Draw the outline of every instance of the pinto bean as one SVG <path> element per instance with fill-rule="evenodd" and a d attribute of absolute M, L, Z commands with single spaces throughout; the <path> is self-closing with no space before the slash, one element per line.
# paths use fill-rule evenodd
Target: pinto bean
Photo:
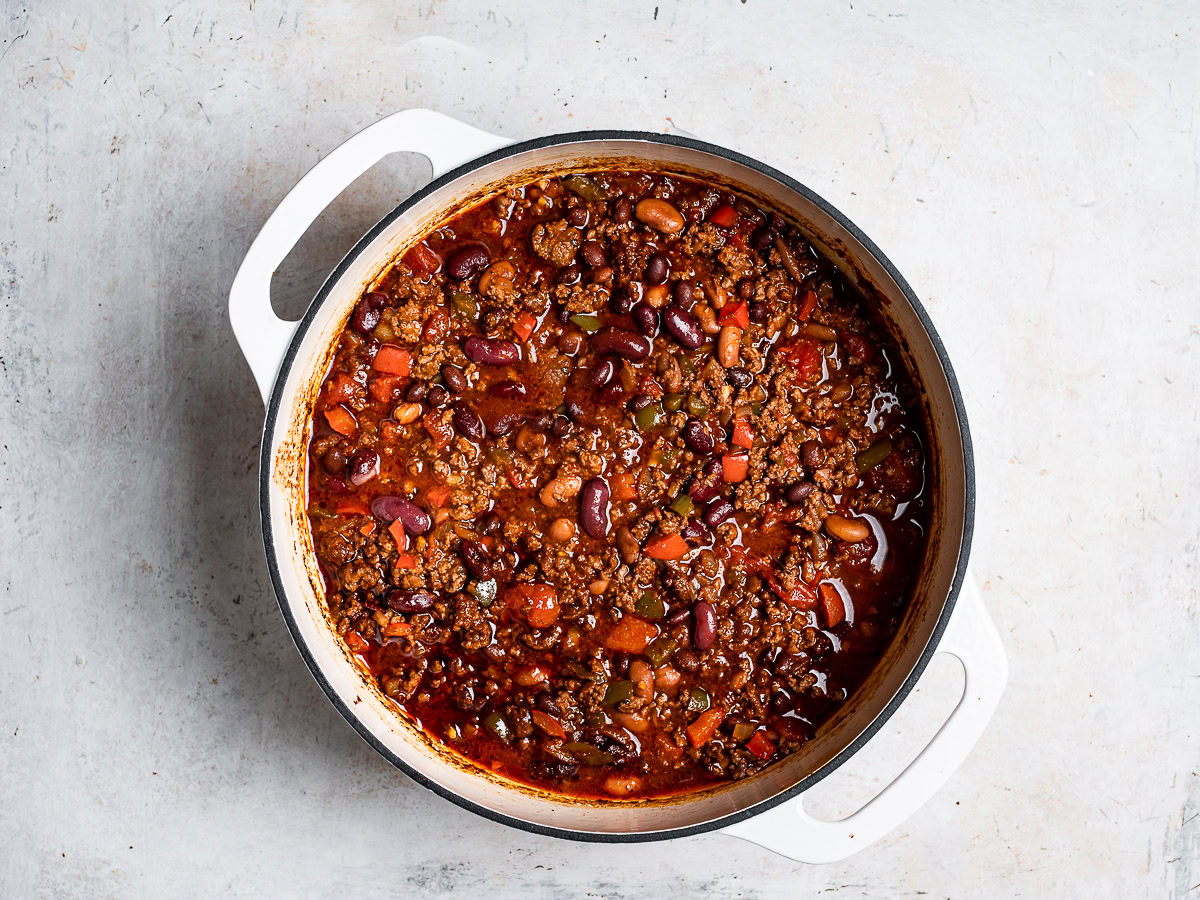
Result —
<path fill-rule="evenodd" d="M 570 540 L 575 534 L 576 528 L 574 522 L 567 518 L 557 518 L 551 524 L 548 529 L 548 537 L 553 541 L 557 543 L 564 543 Z"/>
<path fill-rule="evenodd" d="M 610 490 L 605 481 L 595 477 L 583 486 L 581 494 L 580 519 L 584 530 L 590 536 L 596 539 L 602 539 L 607 536 L 609 528 L 609 506 Z"/>
<path fill-rule="evenodd" d="M 582 485 L 582 478 L 575 475 L 561 475 L 548 482 L 543 487 L 539 494 L 539 499 L 545 506 L 554 507 L 578 494 Z"/>
<path fill-rule="evenodd" d="M 618 551 L 622 559 L 627 565 L 631 565 L 638 559 L 641 549 L 631 530 L 625 526 L 620 526 L 616 533 L 616 540 Z"/>
<path fill-rule="evenodd" d="M 671 204 L 664 200 L 656 198 L 646 198 L 637 203 L 634 212 L 639 221 L 665 234 L 676 234 L 684 228 L 685 220 L 681 213 Z"/>
<path fill-rule="evenodd" d="M 833 537 L 848 543 L 857 543 L 867 539 L 871 534 L 871 529 L 867 522 L 859 518 L 845 517 L 838 514 L 831 514 L 826 519 L 824 523 L 825 530 Z"/>
<path fill-rule="evenodd" d="M 397 405 L 393 412 L 393 418 L 399 424 L 410 424 L 420 418 L 423 412 L 423 408 L 421 404 L 416 402 L 405 402 Z"/>
<path fill-rule="evenodd" d="M 737 365 L 740 358 L 740 343 L 742 335 L 742 328 L 735 326 L 723 326 L 719 334 L 717 344 L 717 359 L 720 364 L 727 369 Z"/>

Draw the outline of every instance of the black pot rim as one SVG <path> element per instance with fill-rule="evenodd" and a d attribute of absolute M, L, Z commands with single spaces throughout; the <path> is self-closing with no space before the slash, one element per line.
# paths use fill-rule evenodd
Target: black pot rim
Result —
<path fill-rule="evenodd" d="M 414 781 L 462 808 L 496 822 L 533 833 L 571 840 L 605 843 L 625 843 L 655 841 L 707 833 L 741 822 L 798 796 L 836 770 L 868 742 L 890 718 L 911 691 L 937 649 L 957 601 L 966 574 L 973 534 L 975 509 L 975 475 L 972 445 L 965 407 L 953 367 L 940 338 L 915 292 L 880 248 L 834 206 L 800 182 L 773 167 L 735 151 L 697 139 L 639 131 L 595 130 L 555 134 L 512 144 L 475 159 L 440 176 L 411 195 L 366 233 L 331 273 L 299 322 L 285 353 L 268 401 L 260 457 L 260 515 L 268 569 L 281 612 L 298 650 L 310 672 L 336 709 L 370 746 Z M 918 660 L 894 696 L 869 726 L 832 759 L 785 791 L 742 810 L 682 828 L 630 833 L 589 832 L 545 826 L 498 812 L 471 801 L 417 771 L 380 742 L 337 695 L 305 641 L 286 599 L 273 542 L 269 497 L 272 448 L 268 439 L 274 432 L 282 401 L 283 387 L 291 371 L 300 344 L 336 282 L 356 258 L 396 218 L 424 198 L 467 173 L 495 161 L 538 149 L 564 144 L 609 140 L 636 141 L 679 146 L 729 160 L 762 173 L 797 192 L 841 225 L 875 258 L 899 287 L 917 315 L 935 349 L 951 390 L 964 451 L 965 500 L 963 534 L 952 584 L 940 616 Z"/>

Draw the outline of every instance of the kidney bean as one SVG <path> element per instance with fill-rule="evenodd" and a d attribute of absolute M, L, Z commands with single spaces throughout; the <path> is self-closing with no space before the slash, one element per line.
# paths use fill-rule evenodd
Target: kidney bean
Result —
<path fill-rule="evenodd" d="M 696 504 L 705 503 L 717 496 L 720 492 L 721 483 L 717 482 L 707 484 L 697 479 L 689 490 L 689 496 Z"/>
<path fill-rule="evenodd" d="M 836 514 L 831 514 L 826 519 L 824 523 L 825 530 L 832 536 L 847 543 L 857 543 L 867 539 L 871 534 L 870 526 L 863 519 L 846 517 Z"/>
<path fill-rule="evenodd" d="M 595 284 L 602 285 L 607 287 L 611 286 L 614 274 L 613 267 L 605 265 L 594 270 L 592 278 Z"/>
<path fill-rule="evenodd" d="M 594 388 L 601 388 L 608 384 L 612 379 L 616 372 L 616 366 L 614 362 L 611 358 L 602 358 L 593 368 L 589 376 L 589 383 Z"/>
<path fill-rule="evenodd" d="M 620 289 L 613 292 L 610 298 L 609 305 L 611 310 L 616 314 L 621 315 L 629 313 L 633 305 L 633 301 L 627 289 Z"/>
<path fill-rule="evenodd" d="M 497 437 L 501 437 L 509 433 L 519 424 L 523 421 L 524 415 L 518 412 L 509 411 L 502 413 L 493 420 L 487 427 L 487 432 Z"/>
<path fill-rule="evenodd" d="M 754 280 L 748 276 L 739 280 L 737 287 L 737 294 L 740 299 L 750 299 L 754 294 Z"/>
<path fill-rule="evenodd" d="M 801 448 L 801 459 L 805 466 L 810 470 L 818 468 L 822 464 L 823 454 L 820 443 L 814 439 L 803 441 Z"/>
<path fill-rule="evenodd" d="M 365 335 L 371 333 L 381 320 L 381 314 L 387 300 L 386 295 L 376 292 L 371 292 L 364 295 L 357 305 L 352 317 L 351 326 L 355 331 Z"/>
<path fill-rule="evenodd" d="M 326 481 L 326 489 L 332 493 L 341 494 L 349 493 L 349 488 L 341 478 L 335 477 L 329 477 Z"/>
<path fill-rule="evenodd" d="M 360 486 L 378 475 L 380 467 L 380 456 L 374 449 L 364 448 L 355 452 L 349 463 L 349 474 L 350 480 L 355 486 Z"/>
<path fill-rule="evenodd" d="M 570 431 L 572 426 L 570 420 L 564 415 L 559 415 L 554 417 L 551 427 L 552 434 L 557 438 L 565 437 Z"/>
<path fill-rule="evenodd" d="M 429 389 L 426 395 L 426 399 L 429 404 L 435 408 L 440 408 L 445 405 L 449 398 L 449 393 L 443 385 L 434 384 Z"/>
<path fill-rule="evenodd" d="M 675 281 L 672 291 L 673 298 L 676 304 L 685 309 L 690 309 L 695 301 L 695 288 L 693 282 L 686 279 Z"/>
<path fill-rule="evenodd" d="M 608 327 L 603 329 L 592 336 L 590 343 L 592 350 L 596 353 L 602 355 L 613 355 L 634 361 L 640 361 L 650 354 L 650 343 L 643 337 L 628 331 Z"/>
<path fill-rule="evenodd" d="M 773 244 L 775 239 L 774 233 L 768 226 L 763 226 L 758 228 L 751 234 L 749 243 L 752 249 L 763 255 Z"/>
<path fill-rule="evenodd" d="M 621 198 L 615 203 L 613 212 L 615 223 L 622 224 L 627 223 L 633 213 L 633 206 L 630 200 L 626 198 Z"/>
<path fill-rule="evenodd" d="M 416 591 L 392 590 L 387 595 L 387 603 L 390 608 L 398 612 L 408 614 L 425 612 L 433 608 L 436 602 L 436 595 L 427 591 Z"/>
<path fill-rule="evenodd" d="M 796 505 L 800 503 L 814 490 L 815 486 L 811 481 L 802 481 L 790 486 L 787 490 L 785 495 L 786 499 L 789 504 Z"/>
<path fill-rule="evenodd" d="M 328 449 L 322 458 L 322 466 L 327 473 L 331 475 L 341 475 L 346 469 L 348 461 L 343 451 L 335 445 Z"/>
<path fill-rule="evenodd" d="M 663 284 L 667 280 L 669 267 L 667 258 L 661 254 L 655 253 L 649 257 L 644 274 L 644 278 L 646 282 L 652 285 L 658 285 Z"/>
<path fill-rule="evenodd" d="M 733 366 L 726 370 L 726 380 L 735 388 L 744 388 L 749 386 L 753 381 L 753 377 L 748 370 L 740 366 Z"/>
<path fill-rule="evenodd" d="M 478 364 L 497 365 L 505 365 L 517 362 L 520 357 L 520 353 L 518 345 L 510 341 L 499 339 L 470 336 L 463 343 L 462 349 L 469 360 Z"/>
<path fill-rule="evenodd" d="M 692 650 L 684 648 L 675 653 L 674 659 L 674 664 L 679 668 L 688 673 L 693 673 L 698 670 L 700 664 L 700 660 Z"/>
<path fill-rule="evenodd" d="M 465 403 L 460 401 L 455 403 L 452 409 L 452 420 L 455 427 L 463 436 L 474 441 L 481 441 L 487 432 L 480 416 L 469 406 Z"/>
<path fill-rule="evenodd" d="M 443 380 L 447 388 L 455 393 L 462 393 L 467 390 L 469 385 L 465 374 L 461 368 L 455 365 L 450 364 L 442 365 L 441 372 Z"/>
<path fill-rule="evenodd" d="M 756 324 L 763 324 L 768 320 L 769 312 L 767 305 L 762 302 L 755 302 L 750 305 L 749 312 L 750 321 Z"/>
<path fill-rule="evenodd" d="M 684 217 L 675 207 L 666 201 L 656 198 L 647 198 L 638 202 L 634 210 L 636 217 L 645 224 L 665 234 L 675 234 L 682 230 L 685 224 Z"/>
<path fill-rule="evenodd" d="M 766 217 L 758 207 L 743 197 L 738 197 L 733 204 L 734 208 L 739 214 L 748 219 L 755 225 L 760 225 L 766 221 Z"/>
<path fill-rule="evenodd" d="M 468 570 L 479 580 L 486 580 L 492 577 L 494 570 L 494 564 L 483 544 L 475 541 L 465 540 L 460 543 L 460 553 Z"/>
<path fill-rule="evenodd" d="M 484 515 L 479 524 L 479 530 L 484 534 L 491 534 L 498 530 L 502 525 L 502 521 L 499 515 L 495 511 L 491 511 Z"/>
<path fill-rule="evenodd" d="M 526 397 L 527 389 L 523 383 L 511 380 L 505 380 L 493 384 L 489 389 L 489 394 L 499 398 L 509 399 Z"/>
<path fill-rule="evenodd" d="M 704 335 L 696 318 L 679 306 L 671 305 L 664 310 L 664 323 L 666 328 L 681 345 L 688 349 L 698 349 L 704 342 Z"/>
<path fill-rule="evenodd" d="M 526 414 L 526 421 L 534 428 L 541 430 L 546 430 L 550 427 L 553 421 L 553 415 L 549 412 L 542 409 L 537 411 L 532 411 Z"/>
<path fill-rule="evenodd" d="M 680 535 L 685 538 L 685 540 L 706 542 L 712 540 L 712 534 L 709 528 L 700 520 L 695 518 L 690 518 L 680 531 Z"/>
<path fill-rule="evenodd" d="M 659 312 L 647 303 L 640 303 L 632 308 L 632 315 L 639 332 L 648 337 L 654 336 L 659 330 Z"/>
<path fill-rule="evenodd" d="M 457 250 L 448 257 L 445 266 L 445 271 L 450 278 L 460 281 L 467 280 L 488 266 L 490 262 L 490 255 L 486 247 L 478 244 L 472 244 Z"/>
<path fill-rule="evenodd" d="M 691 610 L 685 607 L 675 611 L 668 617 L 667 622 L 668 626 L 673 627 L 687 622 L 691 616 Z"/>
<path fill-rule="evenodd" d="M 713 451 L 714 445 L 714 440 L 702 423 L 695 419 L 689 419 L 685 424 L 682 430 L 682 436 L 687 446 L 697 454 L 705 455 Z"/>
<path fill-rule="evenodd" d="M 653 402 L 654 398 L 647 394 L 638 394 L 631 398 L 628 404 L 629 410 L 635 413 L 640 411 L 648 406 Z"/>
<path fill-rule="evenodd" d="M 581 492 L 580 521 L 586 533 L 596 539 L 602 539 L 607 536 L 609 528 L 609 505 L 610 491 L 606 482 L 598 477 L 586 482 Z"/>
<path fill-rule="evenodd" d="M 390 495 L 382 495 L 375 498 L 371 504 L 371 511 L 374 516 L 388 523 L 395 521 L 406 507 L 414 504 L 402 498 Z"/>
<path fill-rule="evenodd" d="M 417 381 L 410 385 L 406 391 L 404 396 L 406 401 L 414 403 L 421 401 L 425 396 L 428 390 L 428 385 L 424 382 Z"/>
<path fill-rule="evenodd" d="M 711 528 L 715 528 L 733 516 L 735 510 L 732 504 L 726 499 L 722 497 L 713 500 L 704 511 L 703 518 L 704 522 Z"/>
<path fill-rule="evenodd" d="M 567 415 L 572 421 L 577 423 L 583 420 L 586 414 L 584 408 L 578 403 L 574 401 L 567 401 L 564 405 Z"/>
<path fill-rule="evenodd" d="M 589 216 L 588 209 L 584 206 L 579 206 L 571 207 L 568 211 L 566 216 L 568 223 L 575 227 L 582 227 L 586 226 Z"/>
<path fill-rule="evenodd" d="M 583 241 L 580 251 L 585 263 L 590 267 L 594 269 L 598 268 L 604 265 L 606 261 L 606 257 L 603 249 L 599 242 L 593 240 Z"/>
<path fill-rule="evenodd" d="M 715 611 L 707 601 L 696 601 L 692 608 L 692 613 L 694 621 L 692 638 L 694 647 L 698 650 L 706 650 L 714 644 L 716 639 L 717 619 Z"/>
<path fill-rule="evenodd" d="M 617 529 L 616 536 L 617 547 L 622 561 L 631 566 L 637 560 L 640 554 L 640 546 L 629 528 L 625 526 L 621 526 Z"/>
<path fill-rule="evenodd" d="M 557 279 L 560 284 L 569 286 L 575 284 L 580 281 L 582 274 L 581 268 L 578 264 L 572 263 L 559 271 Z M 561 320 L 566 322 L 566 317 Z"/>

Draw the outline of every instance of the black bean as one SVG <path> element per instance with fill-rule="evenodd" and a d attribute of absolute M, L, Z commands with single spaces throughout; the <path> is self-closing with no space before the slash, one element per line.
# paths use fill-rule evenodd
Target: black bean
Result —
<path fill-rule="evenodd" d="M 633 305 L 633 301 L 626 289 L 618 289 L 613 292 L 610 298 L 610 309 L 616 314 L 621 315 L 629 313 Z"/>
<path fill-rule="evenodd" d="M 809 470 L 818 468 L 821 464 L 823 455 L 820 443 L 814 439 L 804 441 L 801 448 L 801 455 L 802 461 Z"/>
<path fill-rule="evenodd" d="M 742 216 L 748 219 L 755 225 L 762 225 L 766 220 L 766 216 L 752 203 L 745 198 L 739 197 L 734 201 L 733 205 L 736 211 Z"/>
<path fill-rule="evenodd" d="M 541 430 L 545 430 L 551 427 L 553 421 L 553 417 L 551 413 L 544 410 L 533 411 L 526 414 L 526 421 L 534 428 Z"/>
<path fill-rule="evenodd" d="M 432 525 L 431 517 L 424 509 L 408 500 L 400 497 L 388 496 L 382 496 L 375 499 L 372 504 L 372 513 L 387 522 L 399 521 L 407 533 L 417 535 L 427 532 Z"/>
<path fill-rule="evenodd" d="M 682 624 L 690 619 L 691 615 L 691 610 L 687 608 L 681 608 L 674 612 L 668 617 L 667 622 L 668 626 L 673 627 Z"/>
<path fill-rule="evenodd" d="M 555 306 L 555 319 L 561 324 L 566 325 L 570 320 L 572 313 L 564 306 Z"/>
<path fill-rule="evenodd" d="M 593 269 L 598 268 L 604 265 L 606 261 L 606 257 L 603 249 L 599 242 L 593 240 L 583 241 L 581 248 L 581 254 L 586 264 Z"/>
<path fill-rule="evenodd" d="M 576 227 L 583 227 L 587 224 L 588 218 L 588 210 L 584 205 L 571 207 L 568 211 L 566 217 L 569 224 Z"/>
<path fill-rule="evenodd" d="M 409 402 L 418 402 L 424 398 L 428 390 L 428 386 L 425 382 L 417 381 L 410 385 L 405 392 L 405 400 Z"/>
<path fill-rule="evenodd" d="M 582 273 L 581 267 L 577 264 L 573 263 L 559 271 L 557 279 L 560 284 L 567 285 L 572 285 L 576 283 L 581 279 Z"/>
<path fill-rule="evenodd" d="M 712 501 L 705 510 L 703 517 L 705 524 L 712 528 L 716 527 L 729 519 L 735 512 L 733 505 L 723 496 Z"/>
<path fill-rule="evenodd" d="M 441 372 L 444 382 L 447 388 L 455 393 L 462 393 L 468 389 L 468 381 L 462 369 L 457 366 L 451 364 L 447 364 L 442 367 Z"/>
<path fill-rule="evenodd" d="M 671 305 L 665 309 L 663 318 L 666 328 L 681 345 L 688 349 L 698 349 L 704 342 L 704 335 L 696 318 L 679 306 Z"/>
<path fill-rule="evenodd" d="M 762 324 L 766 322 L 769 315 L 769 311 L 766 304 L 761 302 L 755 302 L 750 305 L 749 312 L 750 321 L 756 324 Z"/>
<path fill-rule="evenodd" d="M 518 412 L 511 411 L 504 412 L 491 421 L 487 428 L 487 432 L 497 437 L 501 437 L 509 433 L 519 424 L 523 421 L 524 416 Z"/>
<path fill-rule="evenodd" d="M 602 358 L 593 368 L 589 376 L 589 382 L 593 388 L 600 388 L 608 384 L 612 379 L 616 372 L 616 366 L 614 362 L 611 358 Z"/>
<path fill-rule="evenodd" d="M 689 673 L 694 673 L 699 667 L 700 661 L 694 652 L 684 647 L 676 653 L 674 657 L 674 663 L 682 670 Z"/>
<path fill-rule="evenodd" d="M 644 275 L 645 281 L 652 285 L 659 285 L 665 283 L 668 277 L 669 265 L 667 258 L 661 254 L 655 253 L 649 257 L 645 269 Z"/>
<path fill-rule="evenodd" d="M 593 478 L 582 487 L 580 506 L 580 521 L 586 533 L 596 539 L 602 539 L 607 536 L 609 528 L 609 506 L 610 490 L 605 481 L 599 478 Z"/>
<path fill-rule="evenodd" d="M 456 251 L 446 260 L 445 271 L 450 278 L 461 281 L 468 279 L 488 266 L 490 262 L 490 255 L 486 247 L 476 244 L 471 244 Z"/>
<path fill-rule="evenodd" d="M 650 344 L 645 338 L 634 333 L 609 327 L 603 329 L 591 337 L 590 344 L 593 352 L 602 355 L 613 355 L 634 361 L 638 361 L 648 357 L 650 350 Z"/>
<path fill-rule="evenodd" d="M 379 292 L 370 292 L 363 296 L 355 308 L 351 324 L 353 329 L 362 334 L 369 334 L 380 323 L 382 311 L 386 303 L 387 297 Z"/>
<path fill-rule="evenodd" d="M 675 303 L 685 309 L 690 310 L 695 301 L 694 293 L 694 286 L 691 280 L 684 279 L 675 282 L 672 293 Z"/>
<path fill-rule="evenodd" d="M 482 314 L 480 320 L 480 328 L 486 335 L 493 335 L 498 333 L 502 330 L 504 323 L 504 313 L 496 307 L 488 307 Z"/>
<path fill-rule="evenodd" d="M 489 394 L 499 398 L 509 399 L 525 397 L 527 393 L 527 388 L 523 383 L 511 380 L 505 380 L 493 384 L 489 389 Z"/>
<path fill-rule="evenodd" d="M 502 525 L 502 521 L 499 515 L 494 511 L 490 511 L 481 519 L 479 527 L 483 534 L 491 534 L 498 530 Z"/>
<path fill-rule="evenodd" d="M 577 423 L 583 420 L 586 414 L 582 405 L 574 401 L 566 401 L 565 406 L 566 413 L 572 421 Z"/>
<path fill-rule="evenodd" d="M 551 428 L 552 433 L 555 437 L 560 438 L 564 437 L 571 431 L 571 421 L 564 415 L 559 415 L 554 418 Z"/>
<path fill-rule="evenodd" d="M 470 361 L 480 364 L 495 365 L 505 365 L 517 362 L 520 357 L 519 347 L 512 341 L 474 336 L 469 336 L 463 343 L 463 351 Z"/>
<path fill-rule="evenodd" d="M 723 470 L 722 461 L 717 458 L 713 458 L 706 463 L 702 470 L 703 474 L 709 478 L 713 478 L 721 474 Z"/>
<path fill-rule="evenodd" d="M 632 315 L 639 332 L 648 337 L 654 336 L 659 331 L 659 312 L 647 303 L 640 303 L 632 308 Z"/>
<path fill-rule="evenodd" d="M 325 453 L 322 458 L 322 466 L 327 473 L 331 475 L 340 475 L 346 470 L 347 464 L 347 458 L 342 450 L 336 446 L 332 446 Z"/>
<path fill-rule="evenodd" d="M 459 401 L 454 404 L 452 411 L 452 420 L 455 427 L 463 436 L 474 441 L 479 441 L 484 438 L 486 431 L 484 424 L 480 416 L 466 403 Z"/>
<path fill-rule="evenodd" d="M 748 299 L 753 297 L 755 290 L 753 278 L 746 277 L 739 280 L 737 287 L 737 293 L 740 299 Z"/>
<path fill-rule="evenodd" d="M 492 577 L 494 569 L 494 564 L 483 544 L 475 541 L 465 540 L 460 543 L 460 552 L 466 567 L 477 580 L 486 580 Z"/>
<path fill-rule="evenodd" d="M 815 485 L 810 481 L 802 481 L 790 486 L 787 490 L 785 495 L 788 503 L 794 505 L 801 503 L 814 489 Z"/>
<path fill-rule="evenodd" d="M 449 398 L 449 393 L 443 385 L 435 384 L 429 387 L 426 397 L 428 403 L 435 408 L 439 408 L 445 405 Z"/>
<path fill-rule="evenodd" d="M 757 252 L 761 254 L 765 253 L 774 244 L 775 236 L 774 232 L 767 226 L 758 227 L 751 235 L 750 240 L 750 246 Z"/>
<path fill-rule="evenodd" d="M 737 366 L 727 369 L 725 373 L 727 381 L 735 388 L 744 388 L 749 386 L 753 381 L 753 377 L 749 371 L 743 367 Z"/>
<path fill-rule="evenodd" d="M 615 203 L 614 210 L 614 219 L 617 224 L 623 224 L 630 220 L 633 212 L 633 206 L 631 201 L 626 198 L 621 198 Z"/>
<path fill-rule="evenodd" d="M 693 630 L 693 644 L 697 650 L 706 650 L 714 644 L 716 639 L 717 621 L 715 610 L 708 602 L 701 600 L 693 604 L 692 613 L 694 621 Z"/>
<path fill-rule="evenodd" d="M 697 454 L 705 455 L 713 451 L 714 445 L 714 440 L 702 423 L 695 419 L 689 419 L 685 424 L 682 431 L 683 438 L 687 446 Z"/>
<path fill-rule="evenodd" d="M 427 591 L 416 591 L 394 590 L 387 594 L 387 603 L 390 608 L 398 612 L 408 614 L 423 612 L 432 609 L 436 602 L 436 595 Z"/>
<path fill-rule="evenodd" d="M 349 463 L 349 474 L 350 480 L 354 485 L 359 486 L 374 478 L 379 473 L 380 463 L 380 456 L 374 449 L 364 448 L 355 452 Z"/>
<path fill-rule="evenodd" d="M 793 708 L 793 703 L 786 693 L 780 692 L 772 693 L 770 704 L 772 709 L 778 713 L 785 713 Z"/>

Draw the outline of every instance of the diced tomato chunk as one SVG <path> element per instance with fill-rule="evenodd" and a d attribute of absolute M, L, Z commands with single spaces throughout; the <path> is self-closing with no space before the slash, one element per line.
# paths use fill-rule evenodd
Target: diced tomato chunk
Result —
<path fill-rule="evenodd" d="M 764 730 L 759 730 L 754 733 L 746 744 L 746 749 L 763 760 L 767 760 L 774 756 L 777 749 L 776 744 L 769 738 Z"/>
<path fill-rule="evenodd" d="M 328 423 L 334 431 L 345 436 L 353 435 L 357 428 L 357 422 L 353 414 L 345 407 L 339 405 L 325 411 L 325 416 Z"/>
<path fill-rule="evenodd" d="M 399 551 L 403 551 L 407 546 L 407 534 L 404 529 L 402 524 L 399 520 L 395 520 L 389 525 L 388 530 L 392 536 L 396 546 Z"/>
<path fill-rule="evenodd" d="M 556 590 L 552 585 L 536 583 L 523 583 L 514 586 L 508 593 L 507 598 L 510 610 L 521 616 L 534 628 L 544 628 L 554 624 L 558 619 L 560 610 Z"/>
<path fill-rule="evenodd" d="M 439 509 L 445 505 L 449 498 L 452 490 L 449 486 L 445 485 L 437 484 L 426 489 L 425 496 L 429 506 L 434 509 Z"/>
<path fill-rule="evenodd" d="M 735 420 L 731 440 L 732 444 L 748 449 L 752 448 L 753 444 L 753 431 L 749 421 L 747 418 L 742 417 Z"/>
<path fill-rule="evenodd" d="M 453 426 L 442 420 L 439 415 L 430 414 L 423 417 L 422 422 L 436 449 L 443 449 L 451 443 L 454 435 Z"/>
<path fill-rule="evenodd" d="M 749 459 L 746 453 L 738 452 L 723 454 L 722 459 L 722 474 L 725 482 L 734 483 L 743 481 L 748 475 Z"/>
<path fill-rule="evenodd" d="M 513 330 L 518 339 L 523 342 L 528 340 L 532 334 L 537 324 L 537 319 L 529 312 L 523 311 L 514 319 Z"/>
<path fill-rule="evenodd" d="M 341 502 L 335 509 L 336 514 L 343 517 L 361 517 L 370 515 L 370 509 L 362 501 L 355 500 Z"/>
<path fill-rule="evenodd" d="M 781 600 L 790 605 L 806 610 L 815 608 L 817 601 L 817 593 L 808 585 L 798 579 L 795 580 L 794 585 L 790 590 L 785 588 L 774 573 L 766 572 L 765 578 L 772 589 Z"/>
<path fill-rule="evenodd" d="M 677 534 L 661 535 L 649 541 L 644 548 L 647 555 L 654 559 L 667 561 L 681 559 L 688 551 L 688 545 L 682 536 Z"/>
<path fill-rule="evenodd" d="M 349 401 L 353 398 L 359 383 L 345 373 L 338 373 L 330 379 L 325 389 L 325 406 L 332 407 Z"/>
<path fill-rule="evenodd" d="M 625 472 L 612 477 L 610 484 L 613 501 L 628 501 L 637 499 L 638 495 L 635 473 Z"/>
<path fill-rule="evenodd" d="M 383 344 L 378 350 L 373 362 L 373 368 L 377 371 L 390 375 L 404 377 L 410 374 L 412 366 L 412 355 L 408 350 L 388 344 Z"/>
<path fill-rule="evenodd" d="M 363 637 L 353 630 L 346 632 L 344 639 L 346 644 L 353 653 L 364 653 L 370 648 L 370 644 Z"/>
<path fill-rule="evenodd" d="M 726 716 L 726 710 L 720 706 L 714 706 L 702 712 L 686 729 L 689 742 L 695 747 L 700 747 L 710 740 Z"/>
<path fill-rule="evenodd" d="M 360 533 L 366 536 L 373 534 L 377 527 L 374 519 L 369 519 L 361 525 L 359 529 Z"/>
<path fill-rule="evenodd" d="M 821 611 L 822 610 L 824 623 L 827 628 L 832 628 L 843 622 L 846 618 L 846 611 L 844 602 L 837 588 L 829 582 L 823 582 L 818 586 Z"/>
<path fill-rule="evenodd" d="M 372 397 L 382 403 L 386 403 L 392 400 L 396 391 L 404 381 L 403 377 L 395 375 L 380 375 L 370 380 L 368 384 L 368 390 Z"/>
<path fill-rule="evenodd" d="M 723 204 L 718 206 L 709 213 L 708 217 L 708 221 L 720 227 L 728 229 L 733 227 L 739 222 L 739 216 L 736 210 L 730 204 Z"/>
<path fill-rule="evenodd" d="M 656 625 L 639 617 L 631 615 L 625 615 L 611 630 L 605 640 L 605 647 L 611 650 L 635 654 L 639 654 L 643 652 L 648 644 L 658 636 L 658 629 Z"/>
<path fill-rule="evenodd" d="M 749 327 L 750 321 L 747 301 L 737 301 L 726 305 L 721 311 L 718 317 L 718 324 L 725 326 L 735 326 L 743 329 Z"/>
<path fill-rule="evenodd" d="M 441 267 L 441 261 L 437 254 L 422 241 L 411 248 L 404 256 L 405 263 L 416 272 L 427 274 L 435 272 Z"/>
<path fill-rule="evenodd" d="M 792 382 L 797 385 L 818 378 L 822 372 L 823 356 L 821 348 L 816 342 L 802 339 L 778 351 L 783 355 L 784 361 L 797 372 Z"/>
<path fill-rule="evenodd" d="M 397 568 L 407 570 L 417 568 L 420 562 L 418 557 L 412 554 L 406 553 L 402 553 L 397 557 L 396 564 Z"/>
<path fill-rule="evenodd" d="M 428 343 L 434 344 L 441 343 L 448 334 L 450 325 L 449 314 L 443 309 L 437 309 L 424 324 L 423 333 L 424 340 Z"/>
<path fill-rule="evenodd" d="M 816 308 L 818 300 L 816 292 L 812 290 L 809 290 L 805 293 L 801 307 L 797 314 L 797 318 L 801 321 L 808 321 L 812 313 Z"/>

